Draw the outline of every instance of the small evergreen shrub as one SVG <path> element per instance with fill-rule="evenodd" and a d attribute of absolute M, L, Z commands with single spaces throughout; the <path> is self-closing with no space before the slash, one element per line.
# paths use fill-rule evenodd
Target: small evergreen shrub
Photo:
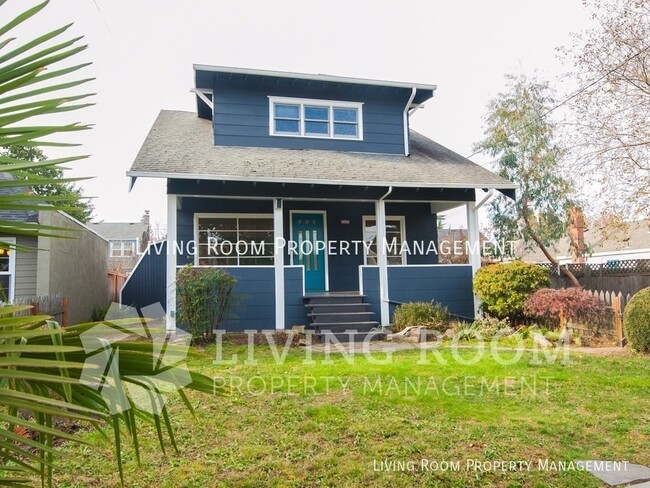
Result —
<path fill-rule="evenodd" d="M 483 303 L 483 308 L 489 315 L 499 318 L 507 318 L 514 319 L 522 315 L 524 303 L 529 296 L 538 289 L 550 286 L 549 271 L 540 266 L 519 261 L 509 263 L 501 263 L 482 267 L 475 276 L 473 285 L 475 293 Z"/>
<path fill-rule="evenodd" d="M 626 336 L 631 347 L 636 350 L 642 352 L 650 352 L 650 286 L 635 294 L 625 308 L 623 322 Z"/>
<path fill-rule="evenodd" d="M 584 289 L 574 287 L 558 289 L 545 288 L 535 291 L 524 303 L 524 313 L 529 317 L 540 319 L 549 327 L 556 328 L 561 325 L 561 317 L 564 317 L 565 321 L 578 321 L 590 325 L 611 318 L 611 312 L 604 303 Z"/>
<path fill-rule="evenodd" d="M 399 305 L 395 310 L 393 318 L 393 331 L 398 332 L 409 326 L 425 326 L 429 328 L 444 331 L 450 319 L 450 316 L 447 308 L 436 302 L 410 302 Z"/>
<path fill-rule="evenodd" d="M 178 305 L 177 313 L 179 322 L 184 323 L 192 337 L 194 344 L 203 340 L 210 341 L 214 338 L 214 330 L 219 328 L 223 320 L 227 318 L 232 301 L 232 291 L 236 283 L 236 278 L 221 269 L 211 268 L 196 268 L 189 265 L 180 269 L 176 276 L 176 286 Z"/>

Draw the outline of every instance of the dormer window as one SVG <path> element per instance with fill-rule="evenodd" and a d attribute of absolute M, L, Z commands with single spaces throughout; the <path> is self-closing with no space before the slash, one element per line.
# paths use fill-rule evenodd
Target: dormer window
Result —
<path fill-rule="evenodd" d="M 317 138 L 363 140 L 362 103 L 291 98 L 269 97 L 270 119 L 270 135 L 285 136 Z"/>

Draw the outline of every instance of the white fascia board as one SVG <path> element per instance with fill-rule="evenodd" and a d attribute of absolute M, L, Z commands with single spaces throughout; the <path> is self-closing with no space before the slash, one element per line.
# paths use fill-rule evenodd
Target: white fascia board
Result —
<path fill-rule="evenodd" d="M 132 177 L 190 179 L 197 179 L 221 181 L 253 182 L 266 183 L 288 183 L 322 185 L 353 186 L 385 187 L 392 186 L 396 188 L 434 188 L 457 189 L 474 188 L 511 189 L 515 190 L 520 187 L 516 184 L 512 183 L 494 184 L 446 184 L 434 183 L 374 181 L 326 180 L 313 180 L 294 178 L 264 178 L 256 177 L 252 178 L 227 175 L 213 175 L 180 173 L 128 171 L 125 175 Z"/>
<path fill-rule="evenodd" d="M 335 82 L 342 83 L 360 84 L 378 86 L 404 88 L 412 88 L 435 91 L 438 86 L 431 84 L 413 83 L 377 80 L 321 74 L 314 74 L 290 72 L 281 71 L 243 68 L 218 66 L 198 64 L 194 64 L 192 68 L 196 71 L 215 72 L 238 74 L 299 79 L 315 81 Z"/>

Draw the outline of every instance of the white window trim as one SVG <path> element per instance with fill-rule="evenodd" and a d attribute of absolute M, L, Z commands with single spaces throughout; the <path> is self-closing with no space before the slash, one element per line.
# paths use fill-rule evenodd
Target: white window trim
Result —
<path fill-rule="evenodd" d="M 269 96 L 269 135 L 281 137 L 307 138 L 348 141 L 363 141 L 363 102 L 358 102 L 331 100 L 284 97 Z M 275 117 L 274 104 L 291 104 L 300 106 L 299 123 L 300 134 L 294 134 L 275 132 Z M 323 135 L 305 134 L 305 124 L 304 109 L 305 105 L 309 106 L 324 107 L 328 108 L 329 112 L 329 135 Z M 353 108 L 357 110 L 357 137 L 334 136 L 333 108 Z"/>
<path fill-rule="evenodd" d="M 0 276 L 9 276 L 9 288 L 10 286 L 9 294 L 7 297 L 9 303 L 13 303 L 15 296 L 16 273 L 15 269 L 16 263 L 16 250 L 11 248 L 9 256 L 9 271 L 0 272 Z M 16 245 L 16 238 L 12 237 L 0 237 L 0 241 L 9 244 Z"/>
<path fill-rule="evenodd" d="M 247 267 L 254 268 L 261 267 L 266 268 L 275 267 L 274 263 L 267 265 L 242 265 L 238 264 L 230 265 L 199 265 L 199 219 L 204 218 L 259 218 L 264 218 L 273 220 L 273 213 L 194 213 L 194 241 L 195 245 L 194 260 L 194 266 L 218 268 L 230 267 L 243 268 Z M 272 244 L 275 247 L 275 229 L 273 229 L 274 235 L 274 240 Z M 239 264 L 239 256 L 236 257 Z M 273 255 L 268 257 L 273 259 Z"/>
<path fill-rule="evenodd" d="M 139 244 L 140 238 L 130 239 L 126 238 L 124 239 L 119 239 L 109 240 L 109 245 L 110 249 L 109 250 L 110 254 L 109 254 L 111 258 L 122 258 L 126 257 L 128 258 L 137 256 L 141 254 L 139 251 L 140 247 Z M 133 254 L 129 256 L 124 254 L 124 247 L 123 245 L 124 241 L 135 241 L 135 246 L 133 250 Z M 113 248 L 114 242 L 119 240 L 121 244 L 121 253 L 118 257 L 113 255 Z"/>
<path fill-rule="evenodd" d="M 405 216 L 388 215 L 390 216 L 386 216 L 386 220 L 396 220 L 400 221 L 400 240 L 399 245 L 405 241 L 406 232 L 405 225 Z M 364 215 L 362 218 L 362 237 L 365 243 L 365 234 L 366 222 L 369 220 L 376 220 L 376 216 L 372 215 Z M 403 262 L 399 265 L 388 265 L 391 266 L 403 266 L 407 265 L 407 255 L 405 250 L 402 250 L 401 257 Z M 364 256 L 364 265 L 369 266 L 377 266 L 375 265 L 369 265 L 366 247 L 364 244 L 363 248 Z M 395 257 L 394 255 L 389 257 Z"/>

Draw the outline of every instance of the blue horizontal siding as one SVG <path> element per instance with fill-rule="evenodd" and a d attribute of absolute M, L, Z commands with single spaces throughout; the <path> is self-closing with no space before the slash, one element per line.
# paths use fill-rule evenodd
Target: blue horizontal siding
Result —
<path fill-rule="evenodd" d="M 274 267 L 266 267 L 246 268 L 240 267 L 221 267 L 227 272 L 236 278 L 237 282 L 232 292 L 235 299 L 235 304 L 232 308 L 230 317 L 223 322 L 222 328 L 227 331 L 262 330 L 275 329 L 275 288 Z"/>
<path fill-rule="evenodd" d="M 361 272 L 362 286 L 363 294 L 366 298 L 366 302 L 370 304 L 369 311 L 374 313 L 377 321 L 379 321 L 381 316 L 380 301 L 379 267 L 375 266 L 368 267 L 364 266 Z"/>
<path fill-rule="evenodd" d="M 254 87 L 220 85 L 214 87 L 214 111 L 213 120 L 215 144 L 227 146 L 272 147 L 295 149 L 315 149 L 360 152 L 404 154 L 404 134 L 403 111 L 410 93 L 407 89 L 402 92 L 393 93 L 390 97 L 378 98 L 353 88 L 332 90 L 323 87 L 315 88 L 258 85 Z M 269 125 L 269 96 L 274 96 L 339 101 L 363 102 L 363 141 L 336 139 L 327 139 L 275 136 L 270 136 Z"/>
<path fill-rule="evenodd" d="M 470 266 L 388 266 L 388 291 L 391 302 L 435 301 L 447 307 L 452 314 L 469 318 L 474 317 L 472 286 L 472 271 Z M 379 318 L 380 314 L 379 270 L 377 266 L 362 267 L 363 292 L 371 306 L 370 308 Z M 391 320 L 397 304 L 392 303 L 390 307 Z"/>
<path fill-rule="evenodd" d="M 138 265 L 132 272 L 128 280 L 122 289 L 121 302 L 124 305 L 132 306 L 139 310 L 149 305 L 160 303 L 166 310 L 166 242 L 160 242 L 150 245 L 145 255 L 143 256 Z"/>
<path fill-rule="evenodd" d="M 296 267 L 287 267 L 285 270 L 285 328 L 290 330 L 295 325 L 305 325 L 309 324 L 306 310 L 303 299 L 303 277 L 302 268 Z"/>
<path fill-rule="evenodd" d="M 447 307 L 452 314 L 467 318 L 474 317 L 472 285 L 472 270 L 470 265 L 448 266 L 438 266 L 388 267 L 388 288 L 390 300 L 396 302 L 429 301 L 434 300 Z"/>

